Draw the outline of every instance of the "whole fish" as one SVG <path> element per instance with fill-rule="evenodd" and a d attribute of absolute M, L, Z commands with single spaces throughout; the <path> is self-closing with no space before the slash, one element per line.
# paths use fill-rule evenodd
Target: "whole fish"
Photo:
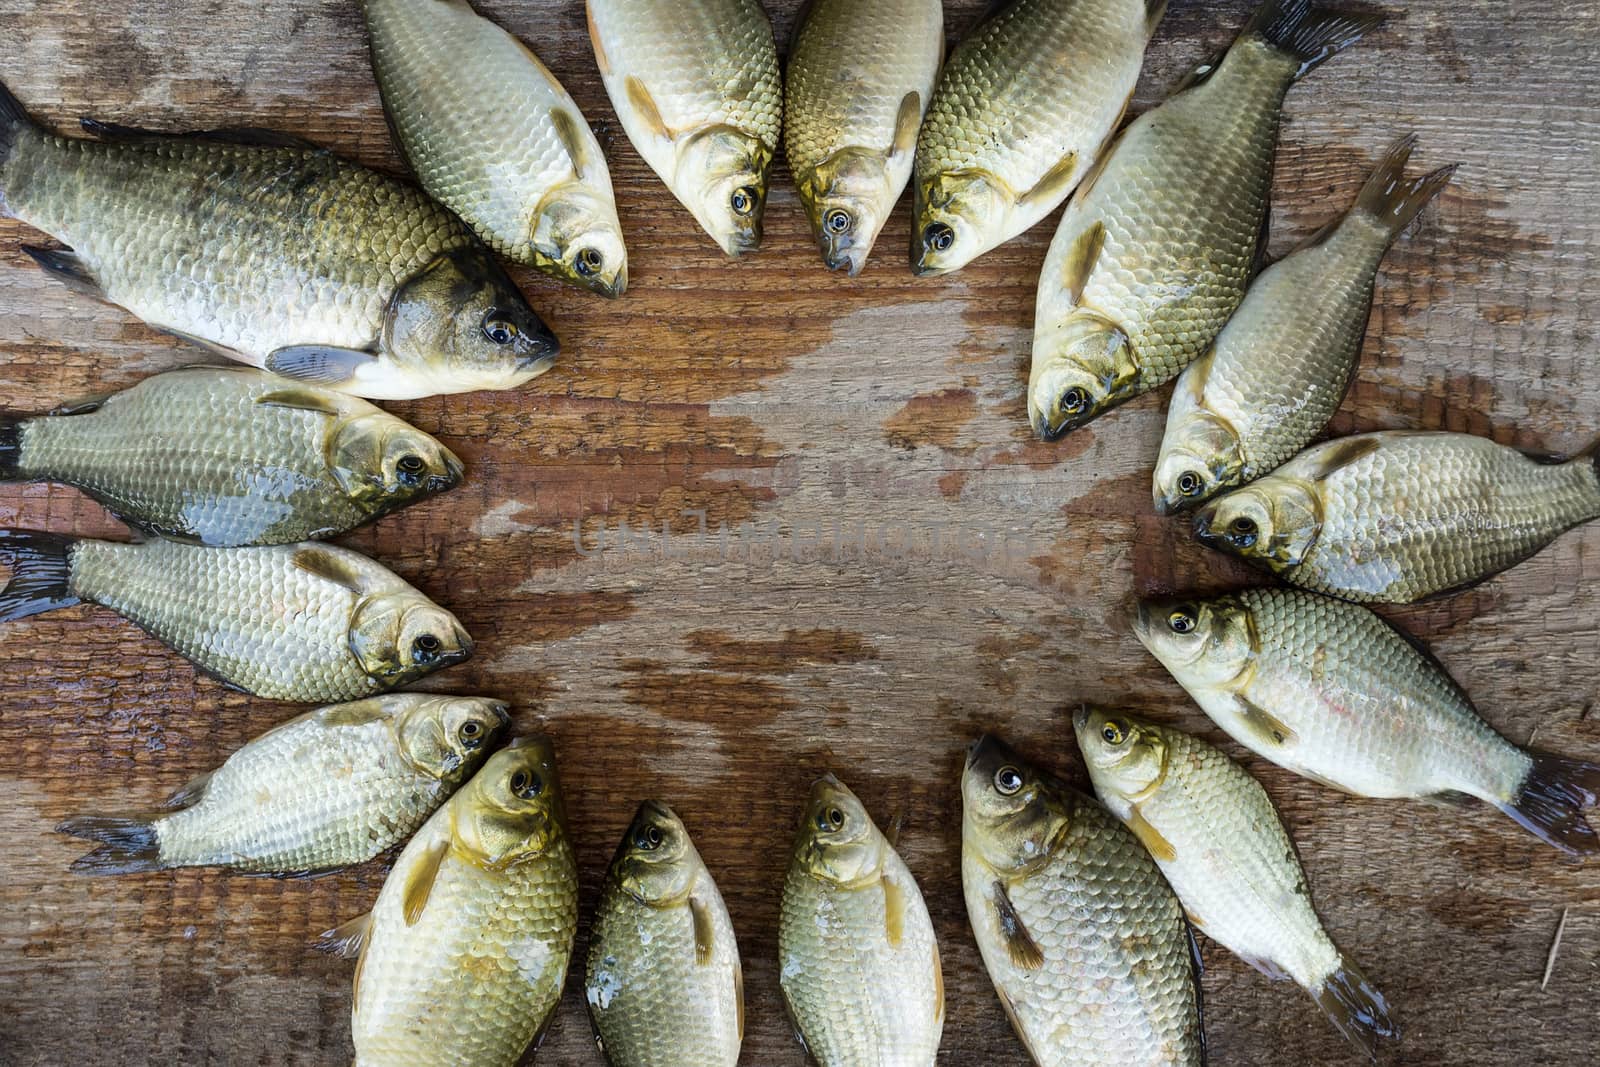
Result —
<path fill-rule="evenodd" d="M 1250 750 L 1294 772 L 1356 795 L 1384 798 L 1477 798 L 1498 808 L 1541 839 L 1569 853 L 1600 853 L 1600 839 L 1582 814 L 1600 795 L 1600 766 L 1520 749 L 1484 723 L 1465 693 L 1432 658 L 1367 608 L 1296 590 L 1260 589 L 1199 601 L 1146 601 L 1138 607 L 1135 634 L 1218 725 Z"/>
<path fill-rule="evenodd" d="M 213 771 L 200 775 L 170 797 L 161 811 L 127 817 L 77 816 L 62 823 L 57 831 L 102 842 L 100 847 L 75 861 L 71 869 L 88 874 L 118 874 L 191 866 L 221 866 L 252 873 L 301 874 L 362 863 L 404 840 L 475 771 L 510 718 L 505 703 L 489 699 L 404 693 L 326 707 L 299 716 L 247 743 Z"/>
<path fill-rule="evenodd" d="M 638 810 L 608 870 L 591 931 L 585 986 L 588 1008 L 602 1052 L 611 1067 L 735 1067 L 742 1042 L 744 1018 L 742 969 L 732 924 L 722 898 L 681 821 L 665 804 L 647 800 Z"/>
<path fill-rule="evenodd" d="M 911 263 L 916 274 L 927 276 L 952 272 L 1025 231 L 1056 209 L 1092 169 L 1122 117 L 1137 82 L 1148 41 L 1165 13 L 1166 0 L 1012 0 L 983 22 L 953 51 L 936 89 L 916 145 Z"/>
<path fill-rule="evenodd" d="M 824 262 L 830 270 L 846 269 L 853 276 L 859 273 L 878 235 L 910 178 L 918 132 L 935 84 L 944 50 L 941 0 L 814 0 L 797 33 L 788 61 L 785 88 L 785 151 Z"/>
<path fill-rule="evenodd" d="M 1332 417 L 1353 378 L 1371 306 L 1377 268 L 1391 243 L 1451 178 L 1453 166 L 1408 180 L 1404 169 L 1417 140 L 1414 135 L 1395 142 L 1375 169 L 1351 211 L 1256 277 L 1239 308 L 1206 354 L 1184 370 L 1175 387 L 1154 478 L 1154 497 L 1157 513 L 1173 514 L 1272 471 L 1315 437 Z"/>
<path fill-rule="evenodd" d="M 1141 844 L 1098 803 L 1030 764 L 998 739 L 985 736 L 969 750 L 963 777 L 962 878 L 969 918 L 985 965 L 1014 1028 L 1035 1063 L 1043 1067 L 1114 1064 L 1124 1067 L 1179 1067 L 1204 1063 L 1197 955 L 1177 898 Z"/>
<path fill-rule="evenodd" d="M 558 350 L 556 340 L 491 254 L 459 220 L 416 188 L 347 161 L 298 139 L 255 129 L 168 135 L 84 120 L 95 139 L 70 139 L 48 133 L 33 123 L 10 92 L 0 85 L 0 214 L 15 217 L 73 247 L 62 251 L 23 247 L 40 265 L 74 289 L 119 305 L 148 322 L 284 376 L 373 398 L 402 399 L 474 390 L 513 388 L 550 368 Z"/>
<path fill-rule="evenodd" d="M 1205 544 L 1239 556 L 1299 586 L 1356 601 L 1406 603 L 1473 584 L 1531 557 L 1567 530 L 1600 517 L 1600 444 L 1566 463 L 1528 454 L 1481 437 L 1456 433 L 1387 431 L 1342 438 L 1307 449 L 1269 476 L 1215 500 L 1195 515 L 1195 531 Z"/>
<path fill-rule="evenodd" d="M 857 798 L 831 774 L 813 784 L 783 889 L 779 931 L 780 986 L 798 1033 L 819 1067 L 858 1067 L 866 1064 L 928 1067 L 934 1063 L 944 1022 L 944 988 L 937 941 L 923 898 L 908 869 Z"/>
<path fill-rule="evenodd" d="M 1379 1040 L 1400 1038 L 1384 997 L 1329 937 L 1317 916 L 1295 848 L 1261 785 L 1219 750 L 1187 734 L 1121 713 L 1084 708 L 1075 714 L 1074 725 L 1088 771 L 1101 801 L 1141 839 L 1176 893 L 1194 926 L 1273 980 L 1291 979 L 1312 995 L 1340 1034 L 1375 1059 Z"/>
<path fill-rule="evenodd" d="M 1126 128 L 1068 206 L 1045 260 L 1038 289 L 1029 394 L 1029 418 L 1036 433 L 1050 439 L 1166 382 L 1205 352 L 1242 300 L 1264 233 L 1283 100 L 1290 85 L 1381 21 L 1377 16 L 1349 15 L 1311 8 L 1307 0 L 1267 0 L 1218 64 L 1203 67 L 1176 94 Z"/>
<path fill-rule="evenodd" d="M 736 257 L 759 247 L 770 169 L 782 126 L 783 93 L 772 29 L 758 0 L 587 0 L 588 24 L 597 62 L 613 107 L 635 149 L 727 255 Z"/>
<path fill-rule="evenodd" d="M 466 0 L 362 0 L 374 69 L 396 142 L 424 189 L 468 223 L 498 254 L 607 297 L 620 296 L 627 284 L 627 258 L 604 152 L 573 99 L 533 52 L 505 30 L 477 14 Z"/>
<path fill-rule="evenodd" d="M 524 736 L 490 757 L 481 770 L 429 819 L 397 859 L 371 912 L 324 935 L 321 946 L 346 956 L 360 955 L 353 982 L 352 1032 L 357 1067 L 418 1067 L 443 1063 L 493 1067 L 512 1067 L 542 1034 L 559 1001 L 573 945 L 577 914 L 577 875 L 550 741 Z"/>
<path fill-rule="evenodd" d="M 244 367 L 191 367 L 155 375 L 121 392 L 35 417 L 0 417 L 0 480 L 62 482 L 84 491 L 134 527 L 175 539 L 223 547 L 277 544 L 335 536 L 461 482 L 462 462 L 431 436 L 347 393 L 294 382 Z"/>
<path fill-rule="evenodd" d="M 0 594 L 0 621 L 8 621 L 85 601 L 111 608 L 228 685 L 264 698 L 305 702 L 348 701 L 395 688 L 469 657 L 474 644 L 457 619 L 380 564 L 349 550 L 319 543 L 228 549 L 193 546 L 160 539 L 133 544 L 63 537 L 28 531 L 0 530 L 0 560 L 11 569 L 10 579 Z"/>

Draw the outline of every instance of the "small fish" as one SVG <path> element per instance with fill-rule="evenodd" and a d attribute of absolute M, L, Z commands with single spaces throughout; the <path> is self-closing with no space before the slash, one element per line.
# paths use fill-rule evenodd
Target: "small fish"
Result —
<path fill-rule="evenodd" d="M 1482 720 L 1468 697 L 1436 661 L 1368 608 L 1296 590 L 1257 589 L 1205 600 L 1147 601 L 1139 605 L 1135 634 L 1216 723 L 1242 745 L 1289 770 L 1348 793 L 1377 798 L 1439 798 L 1458 802 L 1473 796 L 1496 807 L 1542 840 L 1570 854 L 1600 854 L 1600 839 L 1582 814 L 1600 796 L 1600 766 L 1520 749 Z"/>
<path fill-rule="evenodd" d="M 397 859 L 371 912 L 323 935 L 319 947 L 358 960 L 353 983 L 352 1032 L 357 1067 L 451 1063 L 484 1067 L 512 1067 L 543 1034 L 560 999 L 576 931 L 578 883 L 551 743 L 545 738 L 522 737 L 489 758 L 481 770 L 429 819 Z"/>
<path fill-rule="evenodd" d="M 950 273 L 1031 228 L 1058 207 L 1093 168 L 1125 112 L 1142 67 L 1146 45 L 1164 15 L 1167 0 L 1016 0 L 999 8 L 955 48 L 941 76 L 916 145 L 911 263 L 918 276 Z"/>
<path fill-rule="evenodd" d="M 474 644 L 457 619 L 380 564 L 347 549 L 316 543 L 246 548 L 206 548 L 160 539 L 134 544 L 62 537 L 30 531 L 0 530 L 0 559 L 10 570 L 9 580 L 0 593 L 0 623 L 87 601 L 116 611 L 224 683 L 263 698 L 304 702 L 350 701 L 398 687 L 471 656 Z"/>
<path fill-rule="evenodd" d="M 1006 1013 L 1035 1063 L 1043 1067 L 1101 1064 L 1122 1067 L 1197 1067 L 1205 1062 L 1197 954 L 1177 898 L 1140 842 L 1098 803 L 1023 760 L 1003 742 L 987 735 L 969 750 L 963 777 L 962 878 L 969 918 L 984 961 Z"/>
<path fill-rule="evenodd" d="M 477 14 L 466 0 L 362 0 L 374 69 L 395 140 L 424 189 L 461 217 L 500 255 L 606 297 L 619 297 L 627 285 L 627 257 L 603 150 L 573 99 L 533 52 L 505 30 Z"/>
<path fill-rule="evenodd" d="M 1207 350 L 1241 302 L 1263 239 L 1283 100 L 1288 89 L 1306 73 L 1350 45 L 1382 20 L 1379 16 L 1349 15 L 1311 7 L 1308 0 L 1266 0 L 1220 62 L 1204 66 L 1167 101 L 1129 124 L 1065 211 L 1040 273 L 1028 398 L 1031 425 L 1048 440 L 1172 379 Z"/>
<path fill-rule="evenodd" d="M 759 248 L 771 163 L 779 141 L 784 95 L 771 26 L 758 0 L 587 0 L 588 25 L 597 62 L 613 107 L 635 149 L 727 255 L 736 257 Z"/>
<path fill-rule="evenodd" d="M 236 750 L 219 768 L 201 775 L 173 794 L 160 811 L 128 817 L 78 816 L 61 823 L 57 831 L 101 842 L 101 846 L 72 863 L 72 870 L 97 876 L 196 866 L 220 866 L 251 873 L 306 874 L 364 862 L 404 840 L 477 769 L 510 719 L 506 704 L 491 699 L 403 693 L 321 708 L 288 721 Z"/>
<path fill-rule="evenodd" d="M 1326 933 L 1312 905 L 1308 886 L 1293 845 L 1261 785 L 1219 750 L 1187 734 L 1121 713 L 1083 708 L 1073 717 L 1079 745 L 1100 800 L 1143 841 L 1197 928 L 1273 980 L 1291 979 L 1310 993 L 1342 1036 L 1375 1059 L 1381 1041 L 1400 1039 L 1384 997 Z"/>
<path fill-rule="evenodd" d="M 783 889 L 779 931 L 779 982 L 797 1032 L 819 1067 L 893 1063 L 902 1067 L 930 1067 L 935 1061 L 944 1023 L 944 989 L 938 947 L 923 897 L 908 869 L 857 798 L 831 774 L 813 784 Z"/>
<path fill-rule="evenodd" d="M 825 264 L 831 270 L 847 269 L 851 277 L 859 274 L 874 243 L 910 178 L 918 132 L 945 52 L 941 0 L 814 0 L 796 35 L 787 66 L 784 134 L 786 155 Z"/>
<path fill-rule="evenodd" d="M 155 375 L 123 391 L 36 417 L 0 417 L 0 480 L 59 482 L 79 488 L 140 530 L 179 540 L 221 547 L 279 544 L 333 537 L 461 482 L 462 462 L 433 437 L 347 393 L 293 382 L 246 367 L 190 367 Z"/>
<path fill-rule="evenodd" d="M 22 247 L 39 265 L 74 290 L 117 304 L 153 325 L 282 376 L 371 398 L 401 399 L 519 386 L 552 366 L 559 344 L 490 252 L 457 218 L 415 188 L 286 135 L 248 129 L 170 135 L 84 120 L 94 139 L 68 139 L 40 129 L 0 84 L 0 215 L 14 217 L 71 246 L 68 250 Z"/>
<path fill-rule="evenodd" d="M 1154 479 L 1154 503 L 1159 514 L 1173 514 L 1267 474 L 1313 440 L 1332 417 L 1353 378 L 1371 307 L 1376 271 L 1389 246 L 1450 179 L 1454 165 L 1408 180 L 1404 170 L 1417 141 L 1413 134 L 1392 145 L 1366 183 L 1353 209 L 1256 277 L 1239 308 L 1206 354 L 1183 371 L 1174 390 Z"/>
<path fill-rule="evenodd" d="M 1384 431 L 1339 439 L 1309 448 L 1270 475 L 1213 501 L 1195 515 L 1195 534 L 1209 546 L 1240 556 L 1296 585 L 1355 601 L 1405 603 L 1456 590 L 1486 579 L 1534 555 L 1568 529 L 1600 518 L 1600 443 L 1565 463 L 1534 455 L 1472 435 L 1440 432 Z"/>
<path fill-rule="evenodd" d="M 610 1067 L 734 1067 L 739 1057 L 744 1023 L 742 969 L 732 923 L 720 894 L 679 818 L 661 802 L 647 800 L 638 810 L 608 870 L 591 932 L 584 991 L 599 1045 Z"/>

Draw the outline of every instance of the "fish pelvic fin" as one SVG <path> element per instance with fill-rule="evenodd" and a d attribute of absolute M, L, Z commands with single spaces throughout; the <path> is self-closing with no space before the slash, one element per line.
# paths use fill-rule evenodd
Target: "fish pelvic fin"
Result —
<path fill-rule="evenodd" d="M 1449 183 L 1457 167 L 1453 164 L 1407 180 L 1405 169 L 1417 141 L 1416 134 L 1409 134 L 1396 141 L 1388 147 L 1358 196 L 1355 209 L 1372 215 L 1388 228 L 1390 242 L 1394 240 L 1435 196 Z"/>
<path fill-rule="evenodd" d="M 1376 1061 L 1380 1040 L 1399 1040 L 1400 1028 L 1390 1015 L 1386 1000 L 1348 957 L 1342 957 L 1338 967 L 1312 995 L 1334 1026 L 1346 1040 L 1367 1054 L 1369 1059 Z"/>
<path fill-rule="evenodd" d="M 81 599 L 69 591 L 71 551 L 76 539 L 34 531 L 0 530 L 0 559 L 11 571 L 10 581 L 0 591 L 0 622 L 10 621 L 76 604 Z"/>
<path fill-rule="evenodd" d="M 1381 14 L 1343 12 L 1312 6 L 1309 0 L 1266 0 L 1245 30 L 1245 34 L 1257 34 L 1269 44 L 1298 63 L 1295 79 L 1300 79 L 1321 64 L 1357 42 L 1368 32 L 1381 25 L 1385 20 Z"/>
<path fill-rule="evenodd" d="M 371 912 L 357 916 L 320 935 L 314 945 L 317 950 L 345 959 L 353 959 L 361 955 L 371 931 L 373 922 Z"/>
<path fill-rule="evenodd" d="M 166 865 L 161 861 L 154 819 L 147 817 L 117 817 L 84 815 L 70 818 L 58 825 L 57 832 L 98 842 L 102 846 L 76 859 L 71 865 L 72 871 L 86 875 L 115 875 L 163 869 Z"/>
<path fill-rule="evenodd" d="M 1572 855 L 1589 855 L 1600 853 L 1600 837 L 1584 816 L 1584 809 L 1594 807 L 1600 799 L 1600 765 L 1543 753 L 1530 753 L 1532 765 L 1513 798 L 1501 806 L 1502 810 L 1520 825 L 1548 844 Z"/>

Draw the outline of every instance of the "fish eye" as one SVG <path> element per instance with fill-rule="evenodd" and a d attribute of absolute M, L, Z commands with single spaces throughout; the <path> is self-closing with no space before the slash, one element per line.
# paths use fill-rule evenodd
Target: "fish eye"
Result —
<path fill-rule="evenodd" d="M 953 229 L 945 223 L 932 223 L 925 228 L 923 238 L 925 246 L 939 252 L 947 251 L 953 244 L 955 237 Z"/>
<path fill-rule="evenodd" d="M 1233 520 L 1228 529 L 1228 538 L 1231 543 L 1240 548 L 1248 548 L 1254 545 L 1258 538 L 1258 526 L 1254 521 L 1246 517 L 1241 516 Z"/>
<path fill-rule="evenodd" d="M 1194 609 L 1186 606 L 1174 609 L 1169 615 L 1168 622 L 1169 627 L 1174 633 L 1185 634 L 1192 632 L 1197 626 Z"/>
<path fill-rule="evenodd" d="M 645 851 L 652 851 L 660 847 L 664 839 L 662 832 L 659 827 L 652 825 L 638 831 L 635 835 L 633 844 L 638 848 Z"/>
<path fill-rule="evenodd" d="M 1080 387 L 1072 387 L 1064 392 L 1059 403 L 1060 408 L 1065 414 L 1076 415 L 1086 410 L 1089 405 L 1089 398 L 1087 392 Z"/>
<path fill-rule="evenodd" d="M 1177 486 L 1181 494 L 1187 497 L 1192 497 L 1200 493 L 1203 487 L 1203 481 L 1200 475 L 1193 471 L 1185 471 L 1178 477 Z"/>
<path fill-rule="evenodd" d="M 531 800 L 535 798 L 542 792 L 543 782 L 539 776 L 526 770 L 517 770 L 512 776 L 509 784 L 511 793 L 524 800 Z"/>
<path fill-rule="evenodd" d="M 503 346 L 508 345 L 515 341 L 519 333 L 517 326 L 512 322 L 499 317 L 500 313 L 498 309 L 492 308 L 486 312 L 482 325 L 482 332 L 494 344 Z"/>
<path fill-rule="evenodd" d="M 835 806 L 820 814 L 817 821 L 819 829 L 823 831 L 837 831 L 843 827 L 845 820 L 843 812 Z"/>
<path fill-rule="evenodd" d="M 1121 745 L 1127 739 L 1127 733 L 1123 727 L 1114 721 L 1107 721 L 1103 726 L 1101 732 L 1102 739 L 1109 744 L 1115 746 Z"/>
<path fill-rule="evenodd" d="M 826 228 L 836 234 L 844 234 L 851 228 L 851 217 L 847 212 L 841 209 L 835 209 L 827 214 L 825 221 Z"/>
<path fill-rule="evenodd" d="M 757 200 L 757 195 L 755 190 L 749 187 L 740 187 L 733 192 L 730 203 L 733 213 L 742 217 L 746 217 L 752 214 L 755 208 Z"/>
<path fill-rule="evenodd" d="M 580 251 L 575 258 L 575 268 L 578 274 L 584 277 L 591 277 L 599 273 L 603 266 L 603 258 L 600 252 L 591 248 Z"/>
<path fill-rule="evenodd" d="M 397 474 L 398 480 L 407 485 L 414 486 L 420 481 L 420 477 L 425 470 L 426 464 L 420 456 L 413 454 L 407 454 L 400 457 L 397 463 Z"/>
<path fill-rule="evenodd" d="M 461 725 L 458 731 L 458 736 L 463 746 L 468 749 L 477 749 L 482 743 L 483 725 L 474 720 L 469 720 Z"/>
<path fill-rule="evenodd" d="M 1008 796 L 1014 795 L 1021 790 L 1023 783 L 1023 778 L 1019 770 L 1015 767 L 1007 765 L 1000 768 L 995 774 L 994 783 L 996 790 L 1003 795 Z"/>
<path fill-rule="evenodd" d="M 442 644 L 438 637 L 432 634 L 423 634 L 414 639 L 413 646 L 413 661 L 418 664 L 428 664 L 433 662 L 438 656 L 442 648 Z"/>

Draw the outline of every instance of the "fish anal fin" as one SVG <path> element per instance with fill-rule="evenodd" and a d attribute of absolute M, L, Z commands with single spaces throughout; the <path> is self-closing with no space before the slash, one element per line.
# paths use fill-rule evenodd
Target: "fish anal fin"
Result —
<path fill-rule="evenodd" d="M 375 361 L 377 357 L 372 352 L 335 346 L 303 345 L 277 349 L 269 354 L 263 364 L 267 370 L 293 380 L 322 385 L 337 385 L 350 382 L 362 368 Z"/>
<path fill-rule="evenodd" d="M 903 942 L 906 908 L 906 891 L 895 878 L 885 876 L 881 880 L 884 901 L 885 919 L 885 932 L 888 944 L 892 947 L 897 947 Z"/>
<path fill-rule="evenodd" d="M 1239 953 L 1239 958 L 1251 967 L 1272 981 L 1286 981 L 1292 977 L 1277 963 L 1269 959 Z"/>
<path fill-rule="evenodd" d="M 23 244 L 20 249 L 31 258 L 44 270 L 75 292 L 100 300 L 109 301 L 108 297 L 84 261 L 72 249 L 49 249 Z"/>
<path fill-rule="evenodd" d="M 1088 282 L 1104 248 L 1105 238 L 1105 228 L 1102 222 L 1096 221 L 1080 233 L 1069 250 L 1063 266 L 1063 285 L 1073 307 L 1079 305 Z"/>
<path fill-rule="evenodd" d="M 450 841 L 446 839 L 431 844 L 407 873 L 402 889 L 401 903 L 405 922 L 408 927 L 413 926 L 421 919 L 442 864 L 450 848 Z"/>
<path fill-rule="evenodd" d="M 1271 749 L 1291 746 L 1298 741 L 1297 734 L 1277 717 L 1243 695 L 1235 694 L 1234 699 L 1241 727 L 1263 747 Z"/>
<path fill-rule="evenodd" d="M 1131 807 L 1126 820 L 1128 827 L 1143 845 L 1153 858 L 1160 862 L 1169 862 L 1177 858 L 1176 849 L 1167 838 L 1148 821 L 1136 803 Z"/>
<path fill-rule="evenodd" d="M 373 920 L 373 915 L 369 912 L 358 916 L 322 934 L 315 943 L 315 947 L 319 950 L 344 959 L 352 959 L 361 955 L 371 931 Z"/>
<path fill-rule="evenodd" d="M 1000 880 L 993 884 L 992 900 L 997 913 L 1000 929 L 1011 962 L 1020 969 L 1029 971 L 1038 970 L 1044 963 L 1043 953 L 1028 931 L 1009 896 L 1006 886 Z"/>
<path fill-rule="evenodd" d="M 207 771 L 194 777 L 170 795 L 163 805 L 165 809 L 174 810 L 192 807 L 203 799 L 215 772 Z"/>
<path fill-rule="evenodd" d="M 1018 198 L 1019 205 L 1032 205 L 1057 202 L 1071 190 L 1079 176 L 1080 158 L 1076 152 L 1068 154 L 1051 167 L 1034 185 Z"/>
<path fill-rule="evenodd" d="M 1311 480 L 1320 482 L 1347 466 L 1373 453 L 1381 447 L 1380 438 L 1374 434 L 1340 439 L 1325 446 L 1318 458 L 1318 465 L 1311 475 Z"/>
<path fill-rule="evenodd" d="M 715 946 L 715 924 L 710 907 L 698 897 L 692 895 L 688 901 L 692 919 L 695 951 L 695 961 L 698 966 L 707 966 L 713 961 Z"/>
<path fill-rule="evenodd" d="M 923 106 L 920 94 L 914 89 L 903 97 L 898 110 L 889 155 L 891 159 L 902 157 L 914 151 L 923 115 Z"/>
<path fill-rule="evenodd" d="M 655 136 L 665 140 L 671 140 L 674 136 L 667 126 L 654 99 L 649 90 L 637 76 L 629 75 L 625 80 L 625 92 L 630 104 Z"/>

